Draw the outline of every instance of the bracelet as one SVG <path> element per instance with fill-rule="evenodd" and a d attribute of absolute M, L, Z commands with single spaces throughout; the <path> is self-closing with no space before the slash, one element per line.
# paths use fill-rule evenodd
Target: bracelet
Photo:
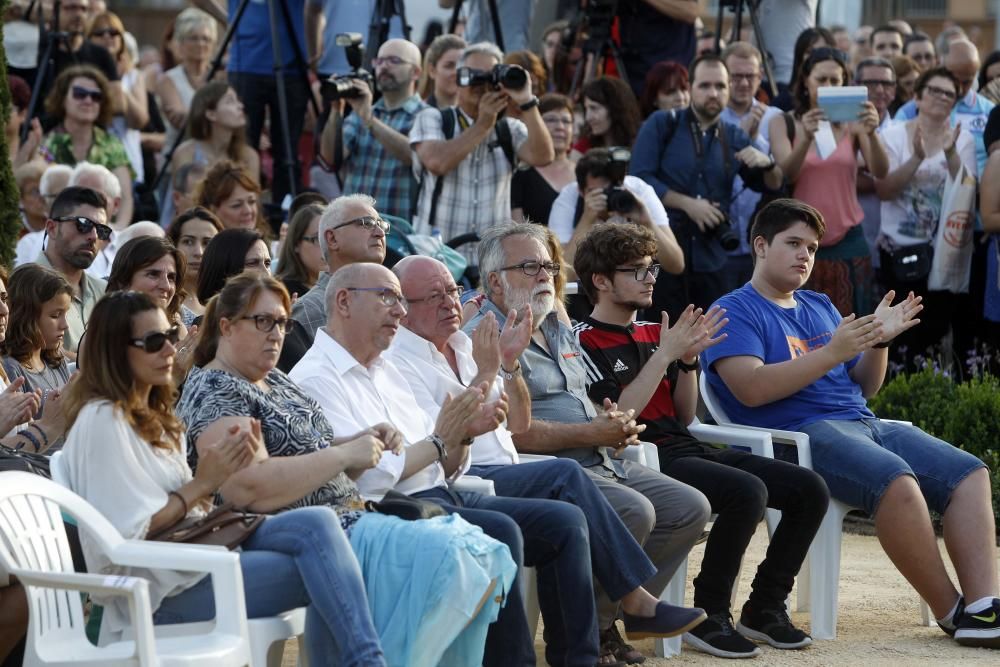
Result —
<path fill-rule="evenodd" d="M 182 518 L 187 516 L 189 511 L 189 507 L 187 502 L 183 496 L 176 490 L 168 491 L 168 499 L 173 496 L 179 499 L 182 505 L 183 509 L 183 513 Z"/>
<path fill-rule="evenodd" d="M 443 440 L 440 436 L 435 433 L 433 433 L 426 437 L 436 448 L 438 452 L 438 456 L 439 460 L 442 464 L 447 461 L 448 453 Z"/>
<path fill-rule="evenodd" d="M 49 440 L 46 433 L 44 431 L 36 422 L 31 422 L 27 428 L 33 428 L 39 433 L 43 440 L 44 448 L 47 450 L 49 447 Z"/>
<path fill-rule="evenodd" d="M 687 373 L 693 372 L 698 370 L 700 366 L 700 360 L 696 357 L 695 363 L 689 364 L 680 359 L 676 359 L 676 363 L 679 369 L 680 370 Z"/>
<path fill-rule="evenodd" d="M 881 342 L 874 345 L 873 346 L 874 349 L 884 349 L 889 347 L 890 345 L 890 341 L 884 341 L 886 342 Z"/>
<path fill-rule="evenodd" d="M 19 432 L 19 434 L 28 440 L 34 447 L 36 453 L 42 451 L 42 447 L 40 441 L 34 436 L 26 429 Z M 24 443 L 22 442 L 20 446 L 17 449 L 19 450 L 23 448 Z"/>

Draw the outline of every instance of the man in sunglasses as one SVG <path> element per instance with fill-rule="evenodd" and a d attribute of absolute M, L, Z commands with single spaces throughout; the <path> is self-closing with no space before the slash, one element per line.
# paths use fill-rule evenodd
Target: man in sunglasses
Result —
<path fill-rule="evenodd" d="M 656 567 L 656 573 L 644 583 L 644 588 L 658 597 L 700 535 L 711 513 L 707 499 L 700 491 L 632 461 L 618 458 L 613 453 L 637 442 L 645 427 L 635 423 L 633 410 L 622 411 L 610 399 L 595 407 L 587 393 L 587 366 L 571 328 L 559 320 L 553 278 L 562 268 L 549 257 L 545 229 L 535 224 L 508 223 L 490 228 L 479 243 L 479 261 L 486 300 L 462 328 L 470 336 L 491 312 L 499 328 L 504 328 L 510 310 L 531 309 L 533 326 L 531 341 L 518 360 L 519 366 L 507 370 L 522 373 L 531 399 L 531 419 L 527 430 L 512 436 L 518 452 L 564 457 L 576 460 L 587 472 Z M 617 606 L 600 590 L 598 600 L 599 628 L 609 631 L 617 615 Z"/>
<path fill-rule="evenodd" d="M 55 199 L 45 226 L 45 238 L 42 252 L 35 261 L 39 264 L 51 268 L 62 274 L 73 289 L 71 306 L 66 315 L 68 329 L 65 334 L 63 346 L 69 357 L 74 360 L 78 344 L 85 330 L 87 321 L 96 303 L 105 293 L 106 281 L 92 276 L 86 272 L 97 256 L 99 240 L 106 241 L 110 238 L 112 230 L 107 224 L 107 200 L 101 193 L 87 187 L 71 186 L 64 189 Z"/>
<path fill-rule="evenodd" d="M 320 158 L 335 171 L 346 165 L 347 174 L 343 192 L 365 192 L 380 202 L 383 212 L 408 219 L 411 213 L 413 180 L 410 172 L 411 152 L 407 136 L 414 123 L 417 114 L 427 106 L 416 93 L 416 85 L 421 73 L 421 56 L 418 46 L 404 39 L 393 39 L 382 44 L 373 63 L 376 82 L 382 97 L 372 105 L 372 91 L 367 82 L 360 79 L 351 80 L 357 95 L 336 102 L 324 127 L 320 142 Z M 344 120 L 343 115 L 345 102 L 354 112 Z M 335 149 L 338 137 L 342 148 L 339 157 Z"/>
<path fill-rule="evenodd" d="M 695 604 L 705 609 L 709 619 L 685 635 L 686 642 L 717 657 L 739 658 L 757 656 L 761 651 L 751 639 L 785 649 L 808 647 L 812 639 L 792 624 L 783 606 L 825 513 L 829 496 L 824 482 L 816 473 L 795 465 L 697 441 L 686 426 L 693 421 L 698 401 L 698 354 L 725 339 L 725 311 L 716 307 L 704 313 L 690 306 L 677 321 L 636 322 L 637 311 L 652 306 L 652 288 L 656 275 L 656 240 L 646 229 L 628 230 L 616 225 L 599 224 L 578 247 L 575 262 L 580 287 L 595 305 L 592 314 L 573 328 L 587 359 L 589 397 L 594 401 L 615 400 L 620 409 L 636 411 L 639 423 L 648 426 L 642 438 L 658 445 L 660 471 L 704 493 L 718 517 L 709 536 L 700 574 L 694 579 Z M 730 610 L 733 585 L 737 578 L 745 551 L 767 507 L 781 510 L 782 517 L 735 629 Z"/>

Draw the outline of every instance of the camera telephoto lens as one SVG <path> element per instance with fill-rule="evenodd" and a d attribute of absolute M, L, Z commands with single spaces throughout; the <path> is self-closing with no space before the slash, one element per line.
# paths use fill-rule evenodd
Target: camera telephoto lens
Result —
<path fill-rule="evenodd" d="M 629 190 L 622 186 L 611 186 L 605 189 L 605 193 L 607 201 L 607 211 L 614 213 L 620 213 L 627 214 L 632 212 L 636 208 L 637 204 L 635 197 Z"/>
<path fill-rule="evenodd" d="M 507 65 L 498 65 L 494 67 L 494 78 L 496 82 L 511 90 L 520 90 L 527 84 L 527 72 L 521 68 Z"/>

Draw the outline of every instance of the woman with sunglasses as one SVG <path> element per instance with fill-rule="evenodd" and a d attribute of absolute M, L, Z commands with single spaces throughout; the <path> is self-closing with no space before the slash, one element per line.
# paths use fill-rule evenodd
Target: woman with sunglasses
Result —
<path fill-rule="evenodd" d="M 499 580 L 509 587 L 508 548 L 465 523 L 449 518 L 399 522 L 361 509 L 359 491 L 353 479 L 376 465 L 383 456 L 394 456 L 402 450 L 402 436 L 390 424 L 381 424 L 349 437 L 336 437 L 321 408 L 275 366 L 289 325 L 290 297 L 282 285 L 270 275 L 248 272 L 232 278 L 208 306 L 192 369 L 176 411 L 186 424 L 189 440 L 198 446 L 189 449 L 189 462 L 196 473 L 200 469 L 207 429 L 221 417 L 250 417 L 259 421 L 264 447 L 261 463 L 236 474 L 220 491 L 232 502 L 249 504 L 254 511 L 275 512 L 289 507 L 328 506 L 336 509 L 358 557 L 372 596 L 368 599 L 389 665 L 482 665 L 486 627 L 498 609 L 495 586 Z M 445 441 L 463 432 L 482 396 L 469 390 L 444 406 L 435 427 Z"/>
<path fill-rule="evenodd" d="M 271 260 L 268 245 L 260 234 L 255 231 L 246 229 L 226 229 L 214 236 L 206 248 L 200 267 L 197 289 L 197 295 L 200 302 L 207 306 L 209 300 L 219 292 L 230 278 L 246 271 L 256 271 L 266 274 L 270 273 Z"/>
<path fill-rule="evenodd" d="M 321 271 L 326 270 L 326 263 L 323 257 L 319 232 L 319 220 L 325 208 L 320 204 L 310 204 L 296 212 L 289 223 L 286 235 L 279 252 L 277 277 L 284 285 L 290 294 L 302 296 L 315 284 Z"/>
<path fill-rule="evenodd" d="M 63 349 L 63 340 L 68 327 L 66 315 L 71 305 L 72 288 L 62 275 L 53 270 L 30 262 L 17 268 L 11 276 L 8 287 L 9 323 L 2 347 L 3 353 L 2 364 L 5 375 L 11 380 L 23 378 L 22 392 L 37 392 L 41 399 L 41 417 L 45 414 L 50 394 L 58 395 L 65 384 L 69 381 L 70 373 Z M 55 442 L 55 438 L 50 438 L 45 447 Z"/>
<path fill-rule="evenodd" d="M 214 214 L 202 207 L 195 207 L 183 212 L 174 219 L 167 231 L 167 237 L 186 259 L 186 270 L 181 285 L 185 294 L 181 307 L 181 317 L 184 324 L 189 327 L 193 324 L 194 320 L 204 312 L 204 306 L 197 298 L 197 287 L 202 259 L 209 243 L 222 229 L 222 224 Z"/>
<path fill-rule="evenodd" d="M 888 169 L 888 159 L 876 132 L 879 125 L 878 111 L 870 101 L 866 101 L 858 113 L 857 120 L 849 123 L 829 123 L 818 103 L 818 90 L 826 86 L 844 86 L 850 79 L 844 54 L 836 49 L 823 47 L 813 49 L 801 68 L 793 90 L 795 101 L 793 136 L 789 136 L 785 117 L 773 117 L 769 126 L 772 153 L 792 187 L 792 196 L 820 210 L 826 223 L 826 233 L 820 243 L 811 277 L 806 287 L 827 294 L 843 316 L 855 313 L 859 318 L 874 311 L 873 272 L 870 254 L 861 225 L 863 214 L 857 195 L 858 153 L 862 156 L 869 172 L 876 178 L 884 177 Z M 819 144 L 830 142 L 831 153 L 821 156 Z"/>
<path fill-rule="evenodd" d="M 948 292 L 928 291 L 927 275 L 905 279 L 896 270 L 898 257 L 912 257 L 917 249 L 932 253 L 942 209 L 944 188 L 948 177 L 956 177 L 962 165 L 971 177 L 976 178 L 975 138 L 959 124 L 952 126 L 951 115 L 961 88 L 957 79 L 946 67 L 928 69 L 917 79 L 915 100 L 918 114 L 914 119 L 893 124 L 880 133 L 889 158 L 889 174 L 875 182 L 876 193 L 882 201 L 880 231 L 877 243 L 879 251 L 882 284 L 901 298 L 911 291 L 923 297 L 924 306 L 933 317 L 922 318 L 922 323 L 897 337 L 892 352 L 902 357 L 898 360 L 911 366 L 916 355 L 926 356 L 928 347 L 940 342 L 957 312 L 966 308 L 962 296 Z"/>
<path fill-rule="evenodd" d="M 144 293 L 116 292 L 99 301 L 90 320 L 84 352 L 89 361 L 65 396 L 69 429 L 64 457 L 70 487 L 103 514 L 126 539 L 141 539 L 182 519 L 202 517 L 212 507 L 215 495 L 233 475 L 248 467 L 257 467 L 266 455 L 260 441 L 260 423 L 248 418 L 230 419 L 207 427 L 198 442 L 200 465 L 193 475 L 184 454 L 188 447 L 182 422 L 174 415 L 172 373 L 178 333 L 162 309 Z M 241 545 L 239 557 L 243 575 L 247 616 L 252 618 L 273 616 L 303 606 L 307 607 L 305 643 L 311 662 L 321 665 L 386 665 L 368 609 L 364 584 L 358 564 L 336 514 L 325 508 L 303 508 L 270 517 Z M 210 620 L 215 616 L 212 580 L 205 574 L 164 570 L 138 570 L 113 566 L 98 546 L 83 533 L 82 544 L 89 571 L 140 576 L 148 580 L 155 624 L 189 623 Z M 118 641 L 129 625 L 128 603 L 120 596 L 94 599 L 104 606 L 102 637 Z"/>
<path fill-rule="evenodd" d="M 45 101 L 45 111 L 57 123 L 43 141 L 43 147 L 48 155 L 48 161 L 73 166 L 82 160 L 106 167 L 117 177 L 121 188 L 121 203 L 117 219 L 124 227 L 131 223 L 133 208 L 132 185 L 135 173 L 121 139 L 106 131 L 112 117 L 108 82 L 102 73 L 88 65 L 70 66 L 60 73 Z"/>

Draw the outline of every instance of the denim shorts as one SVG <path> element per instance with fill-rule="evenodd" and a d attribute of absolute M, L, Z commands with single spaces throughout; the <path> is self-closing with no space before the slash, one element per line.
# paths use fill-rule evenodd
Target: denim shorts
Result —
<path fill-rule="evenodd" d="M 939 513 L 944 512 L 956 487 L 970 474 L 986 465 L 975 456 L 928 434 L 914 426 L 875 419 L 857 420 L 825 420 L 811 423 L 799 430 L 809 435 L 814 470 L 826 481 L 832 497 L 854 507 L 859 507 L 874 515 L 880 500 L 892 481 L 901 475 L 910 475 L 915 478 L 930 509 Z"/>

